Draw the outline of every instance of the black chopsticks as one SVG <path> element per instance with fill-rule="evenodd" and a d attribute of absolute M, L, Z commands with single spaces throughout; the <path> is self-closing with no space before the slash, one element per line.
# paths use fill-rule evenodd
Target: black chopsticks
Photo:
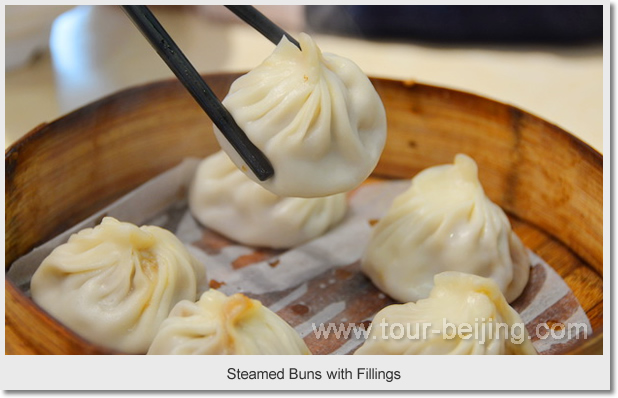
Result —
<path fill-rule="evenodd" d="M 286 36 L 288 40 L 300 49 L 300 44 L 290 35 L 252 6 L 242 5 L 226 5 L 225 7 L 227 8 L 244 21 L 254 28 L 269 40 L 276 45 L 278 44 L 283 36 Z"/>
<path fill-rule="evenodd" d="M 158 21 L 146 6 L 122 6 L 125 12 L 161 57 L 214 123 L 260 181 L 264 181 L 275 175 L 272 165 L 262 152 L 250 141 L 242 129 L 237 125 L 232 116 L 223 105 Z"/>

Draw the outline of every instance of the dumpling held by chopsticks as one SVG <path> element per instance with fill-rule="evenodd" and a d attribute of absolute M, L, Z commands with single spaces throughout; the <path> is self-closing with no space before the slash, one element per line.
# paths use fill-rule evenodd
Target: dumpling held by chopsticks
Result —
<path fill-rule="evenodd" d="M 237 166 L 251 178 L 275 194 L 288 197 L 321 197 L 349 191 L 361 184 L 375 168 L 384 147 L 386 136 L 386 115 L 381 99 L 369 79 L 355 63 L 343 57 L 322 52 L 308 34 L 300 34 L 299 39 L 302 50 L 283 38 L 273 53 L 257 67 L 234 82 L 223 103 L 249 138 L 269 159 L 275 170 L 275 176 L 264 182 L 258 180 L 215 126 L 215 133 L 221 146 Z"/>

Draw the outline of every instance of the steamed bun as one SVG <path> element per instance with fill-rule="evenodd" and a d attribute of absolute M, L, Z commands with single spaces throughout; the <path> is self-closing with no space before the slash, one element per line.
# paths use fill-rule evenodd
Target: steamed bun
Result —
<path fill-rule="evenodd" d="M 372 322 L 367 340 L 355 353 L 356 355 L 371 354 L 409 355 L 446 354 L 474 355 L 479 354 L 523 354 L 532 355 L 536 353 L 521 317 L 506 301 L 495 282 L 490 279 L 458 272 L 444 272 L 435 276 L 435 284 L 428 298 L 412 303 L 390 305 L 376 314 Z"/>
<path fill-rule="evenodd" d="M 347 212 L 346 193 L 320 198 L 288 198 L 275 195 L 250 179 L 235 166 L 223 150 L 203 160 L 199 165 L 190 188 L 189 199 L 189 206 L 192 213 L 200 223 L 240 243 L 255 246 L 275 248 L 288 248 L 296 246 L 319 236 L 341 221 Z"/>
<path fill-rule="evenodd" d="M 147 354 L 183 354 L 222 355 L 309 355 L 310 351 L 295 330 L 281 318 L 258 301 L 239 293 L 229 296 L 212 288 L 203 294 L 198 302 L 182 301 L 175 306 L 168 317 L 162 324 Z"/>
<path fill-rule="evenodd" d="M 455 158 L 454 164 L 435 166 L 422 171 L 412 179 L 410 188 L 395 199 L 387 213 L 375 226 L 361 262 L 361 269 L 379 288 L 392 297 L 403 302 L 415 301 L 427 297 L 432 288 L 434 275 L 444 271 L 460 271 L 493 279 L 509 303 L 520 295 L 528 281 L 530 269 L 529 259 L 525 248 L 514 232 L 504 211 L 486 196 L 478 178 L 477 166 L 473 159 L 460 153 Z"/>
<path fill-rule="evenodd" d="M 300 34 L 301 51 L 284 37 L 271 55 L 257 67 L 234 82 L 223 103 L 252 142 L 263 152 L 273 165 L 275 173 L 273 178 L 260 183 L 215 126 L 215 134 L 221 146 L 235 164 L 252 179 L 279 196 L 292 197 L 321 197 L 349 191 L 360 185 L 375 168 L 384 147 L 386 136 L 386 114 L 381 99 L 369 79 L 356 64 L 346 58 L 322 52 L 308 34 Z"/>
<path fill-rule="evenodd" d="M 145 353 L 153 339 L 159 325 L 168 315 L 173 306 L 181 300 L 195 300 L 199 284 L 205 277 L 205 269 L 170 231 L 154 226 L 138 226 L 106 216 L 98 226 L 85 229 L 71 236 L 68 242 L 57 247 L 44 260 L 31 279 L 31 293 L 34 301 L 62 323 L 91 342 L 128 353 Z"/>

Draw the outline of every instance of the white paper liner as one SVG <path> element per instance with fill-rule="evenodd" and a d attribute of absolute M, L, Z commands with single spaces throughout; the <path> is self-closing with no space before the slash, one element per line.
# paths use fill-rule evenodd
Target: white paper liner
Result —
<path fill-rule="evenodd" d="M 384 215 L 395 197 L 409 187 L 409 180 L 386 181 L 366 184 L 349 195 L 349 211 L 342 222 L 322 236 L 290 250 L 268 250 L 240 245 L 201 226 L 190 213 L 186 201 L 186 193 L 200 159 L 190 158 L 139 187 L 114 203 L 15 261 L 6 276 L 28 295 L 30 278 L 44 258 L 57 246 L 67 241 L 71 234 L 98 224 L 105 215 L 139 225 L 157 225 L 172 231 L 205 266 L 211 285 L 228 294 L 240 292 L 257 299 L 277 313 L 297 330 L 314 354 L 351 354 L 363 343 L 363 334 L 351 332 L 347 338 L 332 335 L 327 339 L 318 339 L 314 332 L 314 325 L 333 323 L 362 325 L 367 326 L 374 315 L 381 309 L 395 302 L 376 288 L 359 270 L 359 260 L 370 236 L 370 221 L 379 219 Z M 532 338 L 533 345 L 540 354 L 565 353 L 585 335 L 591 335 L 592 329 L 588 318 L 572 292 L 558 274 L 538 256 L 529 251 L 532 266 L 530 281 L 523 294 L 512 305 L 520 314 Z M 542 325 L 556 323 L 586 325 L 575 334 L 564 333 L 564 338 L 555 338 Z M 547 338 L 537 338 L 538 327 Z"/>

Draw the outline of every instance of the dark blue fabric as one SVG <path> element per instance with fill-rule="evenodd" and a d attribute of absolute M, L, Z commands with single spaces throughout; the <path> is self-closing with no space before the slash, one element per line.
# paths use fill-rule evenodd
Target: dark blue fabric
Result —
<path fill-rule="evenodd" d="M 308 26 L 315 32 L 372 38 L 396 38 L 445 42 L 526 43 L 575 43 L 601 41 L 603 37 L 603 6 L 549 6 L 545 5 L 533 6 L 504 5 L 500 6 L 427 6 L 351 6 L 347 6 L 306 6 L 306 15 Z"/>

